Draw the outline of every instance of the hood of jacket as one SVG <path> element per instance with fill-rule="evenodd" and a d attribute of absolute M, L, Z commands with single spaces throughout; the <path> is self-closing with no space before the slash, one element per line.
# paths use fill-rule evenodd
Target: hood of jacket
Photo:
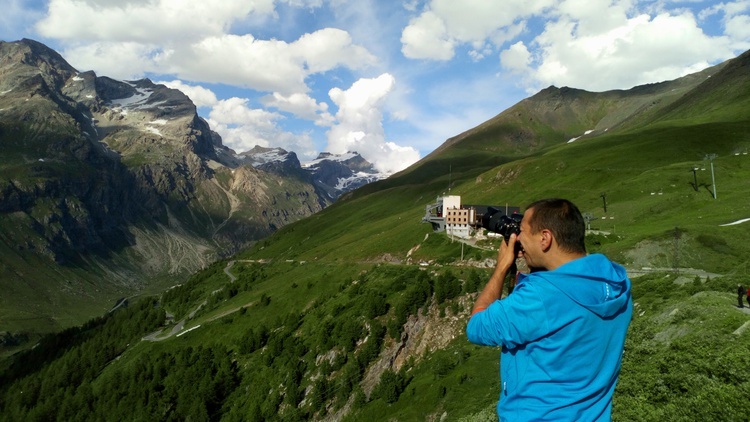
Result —
<path fill-rule="evenodd" d="M 534 273 L 535 275 L 545 280 L 578 304 L 603 318 L 613 317 L 627 308 L 631 293 L 630 289 L 631 285 L 625 269 L 620 265 L 611 261 L 602 254 L 592 254 L 587 256 L 571 261 L 551 271 Z"/>

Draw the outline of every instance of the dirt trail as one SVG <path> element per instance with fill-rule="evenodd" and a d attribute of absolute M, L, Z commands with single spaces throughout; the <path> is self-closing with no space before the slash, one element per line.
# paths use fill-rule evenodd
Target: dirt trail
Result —
<path fill-rule="evenodd" d="M 714 279 L 722 276 L 721 274 L 713 273 L 698 269 L 688 268 L 677 268 L 655 267 L 644 267 L 640 268 L 626 268 L 627 273 L 630 278 L 652 273 L 672 273 L 678 275 L 690 276 L 693 277 L 698 276 L 704 279 L 707 277 Z"/>
<path fill-rule="evenodd" d="M 237 277 L 233 275 L 230 271 L 234 264 L 235 264 L 235 260 L 230 260 L 224 270 L 225 274 L 229 277 L 230 277 L 230 283 L 234 283 L 236 281 Z"/>
<path fill-rule="evenodd" d="M 188 319 L 192 319 L 201 308 L 207 304 L 207 300 L 205 300 L 199 304 L 197 308 L 190 312 L 187 317 L 178 322 L 168 333 L 162 336 L 164 328 L 142 337 L 142 340 L 149 341 L 163 341 L 183 331 L 185 325 Z M 230 272 L 236 260 L 230 260 L 224 270 L 225 274 L 230 278 L 230 283 L 234 283 L 236 281 L 237 277 Z M 251 302 L 208 319 L 207 321 L 212 321 L 237 311 L 242 308 L 250 306 L 253 303 Z"/>

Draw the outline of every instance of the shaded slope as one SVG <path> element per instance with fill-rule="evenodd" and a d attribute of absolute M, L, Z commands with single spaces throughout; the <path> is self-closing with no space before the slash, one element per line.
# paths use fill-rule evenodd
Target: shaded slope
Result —
<path fill-rule="evenodd" d="M 129 296 L 156 283 L 159 289 L 176 277 L 187 275 L 274 232 L 277 228 L 318 211 L 326 204 L 309 181 L 295 177 L 268 173 L 229 159 L 234 154 L 196 113 L 196 107 L 185 94 L 147 80 L 119 81 L 74 69 L 58 53 L 35 41 L 24 40 L 10 43 L 0 42 L 0 241 L 9 252 L 0 256 L 0 288 L 8 292 L 0 304 L 0 312 L 20 317 L 4 319 L 0 330 L 22 328 L 30 309 L 36 310 L 35 318 L 46 323 L 26 326 L 35 331 L 57 330 L 76 319 L 70 316 L 94 316 L 123 296 Z M 75 312 L 66 303 L 76 304 Z M 57 295 L 65 299 L 49 301 Z"/>

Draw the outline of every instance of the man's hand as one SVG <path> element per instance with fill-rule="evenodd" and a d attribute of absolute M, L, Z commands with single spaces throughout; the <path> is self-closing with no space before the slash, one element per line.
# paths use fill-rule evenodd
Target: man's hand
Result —
<path fill-rule="evenodd" d="M 472 311 L 472 315 L 485 309 L 493 302 L 501 298 L 504 281 L 506 276 L 511 270 L 515 271 L 516 247 L 517 238 L 516 234 L 511 234 L 507 242 L 503 241 L 498 250 L 498 256 L 495 269 L 487 284 L 478 297 Z"/>
<path fill-rule="evenodd" d="M 496 268 L 500 268 L 505 269 L 506 273 L 515 264 L 515 260 L 517 257 L 516 243 L 517 241 L 517 236 L 514 232 L 507 240 L 502 242 L 498 250 L 498 254 Z"/>

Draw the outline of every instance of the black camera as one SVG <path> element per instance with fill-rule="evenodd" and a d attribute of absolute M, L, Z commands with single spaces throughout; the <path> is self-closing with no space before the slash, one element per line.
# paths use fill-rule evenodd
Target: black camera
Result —
<path fill-rule="evenodd" d="M 492 207 L 488 207 L 487 212 L 481 216 L 482 227 L 492 232 L 502 235 L 506 242 L 509 238 L 514 232 L 517 236 L 520 232 L 520 226 L 523 216 L 522 214 L 511 214 L 510 216 L 505 214 L 499 209 Z"/>

